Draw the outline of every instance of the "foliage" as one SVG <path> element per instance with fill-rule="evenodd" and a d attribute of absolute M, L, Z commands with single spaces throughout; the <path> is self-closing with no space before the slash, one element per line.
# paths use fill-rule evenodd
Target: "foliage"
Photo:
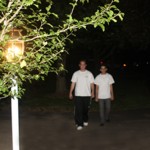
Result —
<path fill-rule="evenodd" d="M 11 95 L 10 88 L 12 84 L 11 78 L 14 78 L 14 76 L 17 76 L 17 80 L 19 87 L 19 96 L 21 96 L 24 91 L 22 87 L 24 82 L 28 80 L 31 82 L 34 78 L 34 80 L 44 79 L 44 76 L 51 72 L 57 73 L 63 70 L 63 65 L 57 66 L 56 62 L 60 59 L 62 53 L 66 52 L 65 47 L 67 40 L 71 41 L 70 40 L 71 35 L 75 34 L 78 29 L 85 28 L 90 25 L 96 27 L 100 27 L 105 32 L 105 25 L 111 22 L 117 22 L 117 18 L 123 20 L 124 14 L 118 9 L 116 5 L 119 1 L 117 0 L 112 0 L 108 3 L 103 6 L 99 6 L 93 15 L 84 17 L 85 18 L 79 19 L 74 17 L 75 10 L 77 6 L 82 5 L 89 2 L 89 0 L 72 0 L 69 5 L 70 11 L 65 15 L 64 20 L 60 20 L 59 15 L 61 14 L 56 14 L 52 7 L 56 4 L 51 0 L 47 0 L 43 1 L 39 0 L 0 0 L 0 73 L 0 96 L 5 97 Z M 5 45 L 11 37 L 7 35 L 13 28 L 22 29 L 22 35 L 21 39 L 25 40 L 25 50 L 23 58 L 21 60 L 14 63 L 7 62 L 7 61 L 3 53 Z M 59 21 L 59 24 L 54 23 Z"/>

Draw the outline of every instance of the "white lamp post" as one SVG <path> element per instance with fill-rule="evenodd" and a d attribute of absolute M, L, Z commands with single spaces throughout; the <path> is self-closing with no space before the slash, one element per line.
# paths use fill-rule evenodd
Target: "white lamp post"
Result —
<path fill-rule="evenodd" d="M 19 116 L 18 97 L 17 99 L 18 91 L 17 76 L 15 76 L 11 78 L 12 82 L 11 91 L 12 95 L 11 100 L 11 108 L 12 126 L 12 144 L 13 150 L 18 150 L 20 149 L 19 144 Z M 8 62 L 10 62 L 14 64 L 19 62 L 22 58 L 24 51 L 24 41 L 19 39 L 21 35 L 21 31 L 19 30 L 14 29 L 10 32 L 10 37 L 12 38 L 8 41 L 6 45 L 5 56 Z"/>
<path fill-rule="evenodd" d="M 13 96 L 11 98 L 11 110 L 12 126 L 12 142 L 13 150 L 18 150 L 20 149 L 19 144 L 19 113 L 18 104 L 18 100 L 16 94 L 18 94 L 18 87 L 16 77 L 12 78 L 12 83 L 13 81 L 12 85 L 11 90 Z"/>

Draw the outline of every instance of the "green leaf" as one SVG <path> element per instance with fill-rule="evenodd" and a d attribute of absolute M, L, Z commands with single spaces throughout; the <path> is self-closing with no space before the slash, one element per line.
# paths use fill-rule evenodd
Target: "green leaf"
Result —
<path fill-rule="evenodd" d="M 122 22 L 123 20 L 123 18 L 124 14 L 120 14 L 122 13 L 118 14 L 119 17 Z"/>
<path fill-rule="evenodd" d="M 112 21 L 116 23 L 118 21 L 116 19 L 112 18 Z"/>
<path fill-rule="evenodd" d="M 108 17 L 112 17 L 114 13 L 112 10 L 111 10 L 106 13 L 110 16 Z"/>
<path fill-rule="evenodd" d="M 42 56 L 42 54 L 38 53 L 37 52 L 36 56 L 38 60 L 40 60 Z"/>
<path fill-rule="evenodd" d="M 59 18 L 58 14 L 54 13 L 51 13 L 51 16 L 52 14 L 55 18 Z"/>
<path fill-rule="evenodd" d="M 24 0 L 25 5 L 29 6 L 33 4 L 35 0 Z"/>
<path fill-rule="evenodd" d="M 50 5 L 45 8 L 47 9 L 45 10 L 50 11 L 51 7 L 51 5 Z"/>
<path fill-rule="evenodd" d="M 22 68 L 26 66 L 27 65 L 25 60 L 23 60 L 20 64 L 21 69 Z"/>
<path fill-rule="evenodd" d="M 114 2 L 119 3 L 119 0 L 114 0 Z"/>
<path fill-rule="evenodd" d="M 40 75 L 36 75 L 34 76 L 35 80 L 38 80 L 40 77 Z"/>
<path fill-rule="evenodd" d="M 105 26 L 103 24 L 99 24 L 99 25 L 104 33 L 105 30 Z"/>
<path fill-rule="evenodd" d="M 73 22 L 73 19 L 71 15 L 66 15 L 68 16 L 67 23 L 71 24 L 69 23 Z"/>
<path fill-rule="evenodd" d="M 80 2 L 84 4 L 85 2 L 89 3 L 89 0 L 80 0 Z"/>

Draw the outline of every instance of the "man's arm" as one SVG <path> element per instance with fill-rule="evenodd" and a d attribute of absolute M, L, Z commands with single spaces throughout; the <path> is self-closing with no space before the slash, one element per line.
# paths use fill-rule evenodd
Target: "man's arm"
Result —
<path fill-rule="evenodd" d="M 70 87 L 69 98 L 69 99 L 73 99 L 73 94 L 72 94 L 75 87 L 75 82 L 72 82 Z"/>
<path fill-rule="evenodd" d="M 96 94 L 95 101 L 98 102 L 98 95 L 99 87 L 100 86 L 96 85 Z"/>
<path fill-rule="evenodd" d="M 94 98 L 94 83 L 91 83 L 91 98 Z"/>
<path fill-rule="evenodd" d="M 112 102 L 114 99 L 114 95 L 113 88 L 113 84 L 111 84 L 110 87 L 111 98 Z"/>

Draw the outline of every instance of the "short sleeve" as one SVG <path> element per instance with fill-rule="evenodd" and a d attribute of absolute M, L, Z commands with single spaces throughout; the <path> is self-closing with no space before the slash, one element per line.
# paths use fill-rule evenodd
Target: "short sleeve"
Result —
<path fill-rule="evenodd" d="M 77 82 L 77 76 L 75 72 L 72 77 L 71 82 L 75 82 L 73 83 Z"/>
<path fill-rule="evenodd" d="M 109 84 L 114 84 L 115 82 L 112 76 L 110 74 L 109 79 Z"/>
<path fill-rule="evenodd" d="M 94 81 L 94 84 L 97 85 L 99 84 L 99 80 L 98 76 L 97 76 Z"/>

